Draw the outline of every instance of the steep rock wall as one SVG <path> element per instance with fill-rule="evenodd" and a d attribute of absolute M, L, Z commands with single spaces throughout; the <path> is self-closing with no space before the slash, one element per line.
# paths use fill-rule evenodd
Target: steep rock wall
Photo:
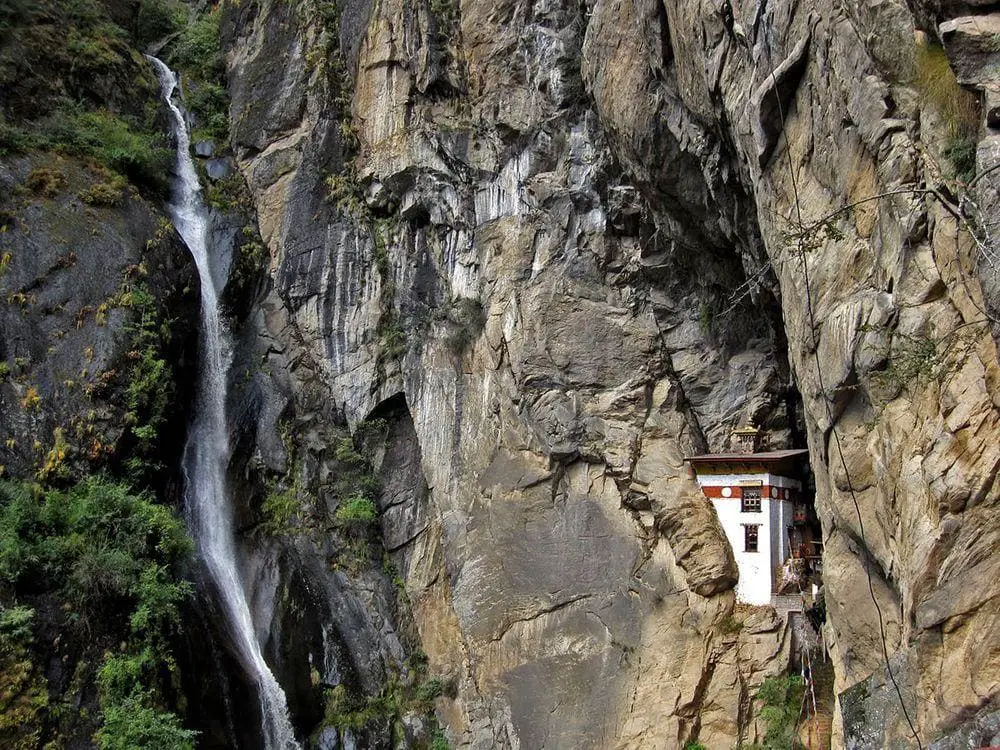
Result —
<path fill-rule="evenodd" d="M 941 172 L 943 125 L 908 82 L 916 65 L 912 10 L 896 1 L 849 9 L 832 3 L 598 2 L 585 4 L 349 2 L 339 9 L 259 0 L 230 8 L 228 23 L 234 152 L 254 194 L 274 281 L 256 325 L 297 385 L 287 396 L 301 414 L 311 399 L 352 424 L 388 412 L 402 459 L 381 464 L 385 488 L 398 487 L 401 465 L 413 480 L 381 497 L 384 540 L 401 570 L 417 631 L 435 669 L 457 680 L 457 697 L 438 704 L 453 739 L 478 747 L 679 746 L 694 736 L 712 748 L 755 738 L 748 700 L 765 672 L 780 670 L 784 633 L 769 624 L 726 635 L 718 625 L 731 613 L 735 570 L 727 543 L 682 461 L 685 454 L 725 448 L 729 429 L 749 419 L 766 427 L 775 445 L 808 437 L 826 543 L 827 632 L 840 692 L 882 669 L 882 635 L 888 651 L 908 653 L 904 698 L 924 738 L 987 704 L 995 693 L 989 547 L 997 453 L 994 443 L 996 353 L 976 272 L 979 261 Z M 258 444 L 275 444 L 274 414 L 255 429 Z M 886 741 L 910 735 L 901 718 L 885 725 Z M 930 342 L 926 367 L 904 368 Z"/>

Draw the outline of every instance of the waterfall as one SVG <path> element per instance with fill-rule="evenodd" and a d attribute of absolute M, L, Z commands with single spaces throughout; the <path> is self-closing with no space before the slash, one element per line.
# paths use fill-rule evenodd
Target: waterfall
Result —
<path fill-rule="evenodd" d="M 173 115 L 173 128 L 177 142 L 177 173 L 168 210 L 177 230 L 189 249 L 197 265 L 201 288 L 202 346 L 195 418 L 191 426 L 184 454 L 184 469 L 186 480 L 186 516 L 200 556 L 215 587 L 240 659 L 257 684 L 262 714 L 262 730 L 266 750 L 290 750 L 299 748 L 291 726 L 284 693 L 264 660 L 255 632 L 249 605 L 237 564 L 232 513 L 226 479 L 226 471 L 230 456 L 229 434 L 226 416 L 227 374 L 231 360 L 231 343 L 219 313 L 218 292 L 210 257 L 208 219 L 190 149 L 190 137 L 182 111 L 173 100 L 178 78 L 161 60 L 150 57 L 157 70 L 163 97 Z"/>

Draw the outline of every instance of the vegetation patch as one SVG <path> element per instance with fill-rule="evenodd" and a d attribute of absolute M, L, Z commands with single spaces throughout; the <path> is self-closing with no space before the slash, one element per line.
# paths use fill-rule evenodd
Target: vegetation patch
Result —
<path fill-rule="evenodd" d="M 173 157 L 160 134 L 143 130 L 133 121 L 107 110 L 86 111 L 77 105 L 66 104 L 49 116 L 33 124 L 28 131 L 0 124 L 0 156 L 16 151 L 36 149 L 93 159 L 101 165 L 142 185 L 155 189 L 165 195 L 169 187 L 168 176 Z M 36 169 L 29 177 L 28 187 L 33 192 L 51 197 L 65 185 L 65 178 L 57 175 L 50 169 Z"/>
<path fill-rule="evenodd" d="M 90 644 L 110 641 L 121 644 L 117 652 L 106 656 L 98 675 L 91 673 L 99 688 L 102 717 L 96 739 L 100 748 L 160 747 L 175 750 L 193 747 L 192 733 L 180 728 L 178 718 L 167 710 L 162 676 L 170 671 L 174 662 L 167 643 L 180 626 L 180 604 L 191 595 L 191 585 L 178 577 L 179 564 L 193 549 L 181 522 L 166 507 L 103 477 L 92 477 L 64 491 L 20 483 L 0 481 L 0 578 L 7 598 L 15 598 L 0 614 L 0 681 L 17 686 L 0 719 L 0 726 L 12 718 L 11 710 L 34 726 L 36 713 L 46 707 L 35 655 L 31 648 L 33 629 L 29 610 L 15 599 L 54 597 L 64 618 L 60 630 L 87 633 Z M 77 667 L 87 673 L 87 664 L 81 661 Z"/>
<path fill-rule="evenodd" d="M 175 42 L 169 46 L 166 58 L 169 65 L 183 73 L 185 105 L 194 118 L 193 142 L 212 140 L 226 143 L 229 135 L 229 98 L 226 90 L 224 57 L 221 45 L 220 23 L 222 12 L 219 8 L 213 8 L 194 19 L 181 30 Z"/>
<path fill-rule="evenodd" d="M 796 732 L 802 704 L 805 688 L 802 678 L 796 675 L 785 675 L 765 678 L 756 698 L 762 705 L 759 716 L 766 726 L 766 731 L 763 743 L 745 746 L 745 750 L 799 750 L 801 746 L 797 739 Z"/>
<path fill-rule="evenodd" d="M 126 185 L 124 178 L 112 172 L 105 172 L 103 181 L 96 182 L 78 193 L 78 197 L 85 203 L 92 206 L 105 207 L 112 207 L 121 205 L 124 199 L 124 193 Z"/>
<path fill-rule="evenodd" d="M 946 142 L 941 153 L 951 162 L 955 177 L 968 181 L 975 174 L 975 152 L 980 119 L 980 104 L 977 96 L 961 87 L 952 70 L 945 51 L 940 45 L 927 41 L 918 42 L 915 56 L 916 74 L 913 84 L 921 94 L 922 99 L 936 111 L 946 129 Z"/>
<path fill-rule="evenodd" d="M 28 175 L 25 181 L 25 185 L 34 195 L 47 198 L 54 198 L 66 187 L 66 176 L 59 170 L 46 167 L 41 167 L 32 170 Z"/>
<path fill-rule="evenodd" d="M 455 354 L 460 354 L 472 344 L 480 334 L 485 326 L 486 320 L 486 314 L 482 304 L 478 299 L 462 297 L 454 301 L 450 306 L 447 314 L 450 330 L 447 340 L 448 345 Z"/>
<path fill-rule="evenodd" d="M 394 748 L 406 740 L 402 717 L 407 714 L 421 714 L 430 730 L 428 739 L 415 746 L 438 750 L 447 750 L 448 744 L 434 717 L 434 700 L 443 695 L 454 695 L 453 685 L 440 678 L 426 675 L 426 657 L 419 652 L 410 657 L 403 669 L 392 673 L 378 694 L 367 696 L 358 695 L 342 684 L 325 691 L 326 704 L 322 726 L 357 732 L 369 730 L 388 730 Z"/>
<path fill-rule="evenodd" d="M 301 481 L 303 470 L 301 463 L 297 463 L 292 470 L 293 481 L 290 487 L 282 487 L 280 483 L 275 483 L 271 488 L 261 507 L 264 517 L 263 527 L 268 533 L 274 535 L 286 535 L 295 531 L 297 519 L 301 524 L 306 492 Z"/>
<path fill-rule="evenodd" d="M 147 49 L 150 45 L 162 41 L 179 32 L 183 27 L 187 19 L 187 8 L 183 3 L 173 2 L 167 2 L 163 0 L 141 0 L 135 18 L 134 37 L 136 45 L 140 49 Z"/>
<path fill-rule="evenodd" d="M 365 526 L 374 524 L 377 519 L 377 508 L 372 500 L 360 494 L 356 494 L 342 500 L 335 514 L 336 519 L 341 525 L 356 526 Z"/>
<path fill-rule="evenodd" d="M 31 647 L 34 642 L 35 610 L 26 606 L 13 605 L 0 609 L 0 744 L 7 748 L 28 750 L 37 747 L 42 737 L 46 712 L 49 706 L 49 696 L 45 679 L 33 657 Z"/>

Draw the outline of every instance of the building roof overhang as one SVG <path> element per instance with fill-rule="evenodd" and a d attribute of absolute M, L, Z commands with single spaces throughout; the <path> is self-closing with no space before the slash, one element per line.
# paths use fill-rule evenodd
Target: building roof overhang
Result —
<path fill-rule="evenodd" d="M 760 473 L 769 473 L 777 475 L 790 476 L 798 474 L 801 465 L 808 455 L 808 449 L 787 449 L 782 450 L 754 453 L 733 453 L 705 454 L 687 457 L 684 460 L 692 465 L 697 474 Z"/>
<path fill-rule="evenodd" d="M 734 453 L 704 454 L 687 457 L 683 460 L 696 465 L 703 463 L 772 463 L 791 460 L 808 455 L 808 449 L 788 449 L 783 450 L 755 453 Z"/>

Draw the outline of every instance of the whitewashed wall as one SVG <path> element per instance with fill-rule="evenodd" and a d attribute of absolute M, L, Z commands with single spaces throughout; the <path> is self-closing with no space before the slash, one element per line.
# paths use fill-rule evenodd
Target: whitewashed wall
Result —
<path fill-rule="evenodd" d="M 792 522 L 792 504 L 787 501 L 771 499 L 767 491 L 769 487 L 800 489 L 802 483 L 790 478 L 765 473 L 761 474 L 722 474 L 698 476 L 698 482 L 704 488 L 733 487 L 733 497 L 714 497 L 710 498 L 732 548 L 739 572 L 736 594 L 739 601 L 751 604 L 768 604 L 771 599 L 774 570 L 789 556 L 790 550 L 784 528 Z M 762 483 L 761 512 L 742 512 L 739 491 L 741 483 L 758 481 Z M 745 524 L 758 524 L 758 552 L 744 552 L 744 528 Z"/>

